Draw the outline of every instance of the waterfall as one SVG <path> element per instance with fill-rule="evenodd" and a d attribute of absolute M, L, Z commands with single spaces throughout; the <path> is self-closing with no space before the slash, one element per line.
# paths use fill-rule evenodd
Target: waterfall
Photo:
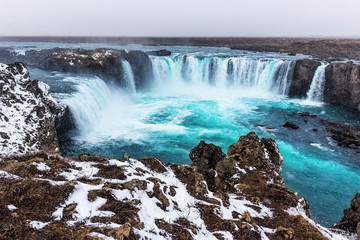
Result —
<path fill-rule="evenodd" d="M 180 55 L 161 57 L 152 57 L 153 70 L 156 81 L 159 84 L 171 81 L 179 81 L 183 83 L 200 83 L 212 85 L 222 88 L 233 86 L 244 88 L 254 88 L 273 92 L 277 94 L 286 95 L 289 88 L 295 61 L 278 59 L 258 59 L 247 56 L 232 57 L 212 56 Z"/>
<path fill-rule="evenodd" d="M 94 125 L 98 122 L 101 116 L 101 112 L 107 107 L 110 102 L 111 91 L 103 80 L 97 77 L 87 78 L 89 77 L 69 77 L 63 80 L 71 83 L 75 85 L 76 92 L 73 93 L 63 99 L 62 102 L 69 106 L 71 112 L 75 120 L 77 128 L 80 132 L 85 133 L 91 130 Z"/>
<path fill-rule="evenodd" d="M 284 95 L 286 95 L 291 81 L 293 69 L 295 61 L 291 60 L 268 58 L 257 58 L 249 56 L 222 56 L 186 54 L 180 54 L 171 56 L 151 56 L 155 80 L 154 86 L 162 86 L 160 93 L 173 91 L 182 93 L 192 91 L 196 94 L 199 91 L 211 94 L 228 94 L 227 88 L 235 91 L 232 92 L 243 91 L 247 94 L 246 89 L 254 90 L 249 93 L 260 94 L 261 91 Z M 63 99 L 63 102 L 68 105 L 75 119 L 77 126 L 81 133 L 87 133 L 95 129 L 101 129 L 100 120 L 110 111 L 117 112 L 119 103 L 123 100 L 125 94 L 118 94 L 101 79 L 97 77 L 75 76 L 64 79 L 74 86 L 76 91 Z M 132 67 L 128 61 L 122 59 L 123 80 L 125 84 L 125 92 L 136 93 L 136 87 Z M 191 89 L 186 86 L 190 84 L 195 84 Z M 138 95 L 130 95 L 133 97 Z M 218 91 L 220 89 L 225 91 Z"/>
<path fill-rule="evenodd" d="M 318 102 L 322 102 L 323 100 L 323 96 L 325 81 L 325 70 L 328 65 L 329 64 L 322 63 L 316 70 L 314 74 L 314 76 L 311 83 L 309 91 L 307 93 L 307 100 L 312 101 Z"/>
<path fill-rule="evenodd" d="M 129 62 L 125 60 L 122 60 L 122 64 L 124 76 L 125 84 L 126 82 L 126 87 L 131 93 L 135 93 L 136 92 L 136 88 L 135 84 L 134 75 L 133 71 Z"/>

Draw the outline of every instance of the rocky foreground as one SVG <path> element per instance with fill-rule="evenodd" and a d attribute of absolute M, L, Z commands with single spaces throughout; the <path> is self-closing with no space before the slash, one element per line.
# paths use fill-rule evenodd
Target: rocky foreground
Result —
<path fill-rule="evenodd" d="M 230 146 L 226 156 L 219 147 L 202 141 L 190 153 L 192 165 L 165 164 L 157 158 L 134 159 L 126 155 L 121 160 L 83 154 L 77 157 L 61 157 L 58 153 L 58 136 L 67 126 L 66 108 L 60 105 L 47 94 L 47 85 L 37 81 L 31 81 L 24 65 L 17 63 L 10 65 L 0 64 L 0 118 L 0 182 L 0 239 L 7 239 L 356 239 L 360 229 L 360 204 L 359 194 L 356 195 L 341 222 L 329 229 L 316 224 L 311 218 L 309 205 L 306 200 L 286 187 L 281 176 L 282 157 L 274 140 L 266 138 L 261 139 L 254 133 L 240 137 L 238 141 Z"/>
<path fill-rule="evenodd" d="M 194 163 L 190 165 L 164 164 L 157 158 L 133 159 L 125 155 L 123 159 L 113 159 L 88 155 L 68 158 L 42 153 L 4 159 L 0 163 L 0 201 L 0 236 L 5 239 L 356 239 L 356 235 L 346 231 L 325 228 L 315 223 L 310 217 L 309 205 L 305 199 L 285 187 L 281 174 L 282 157 L 278 150 L 276 142 L 271 139 L 260 139 L 254 132 L 242 137 L 228 149 L 228 157 L 216 146 L 202 142 L 191 151 L 190 156 Z M 355 232 L 353 228 L 354 218 L 352 220 L 344 219 L 341 228 Z M 351 205 L 358 208 L 359 200 L 355 199 Z M 350 210 L 354 216 L 359 216 L 358 210 Z"/>

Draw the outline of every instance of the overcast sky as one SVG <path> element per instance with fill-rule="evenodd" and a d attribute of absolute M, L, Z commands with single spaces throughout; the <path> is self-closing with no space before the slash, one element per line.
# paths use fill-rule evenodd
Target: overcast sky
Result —
<path fill-rule="evenodd" d="M 360 0 L 216 0 L 99 0 L 0 0 L 0 35 L 5 36 L 23 35 L 74 36 L 344 36 L 360 36 Z"/>

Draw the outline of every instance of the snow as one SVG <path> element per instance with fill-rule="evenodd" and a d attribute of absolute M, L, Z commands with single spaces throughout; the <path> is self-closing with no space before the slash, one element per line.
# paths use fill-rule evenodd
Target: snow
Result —
<path fill-rule="evenodd" d="M 354 235 L 349 235 L 347 234 L 335 233 L 324 227 L 316 223 L 306 215 L 305 206 L 305 200 L 301 198 L 296 207 L 292 207 L 284 211 L 291 215 L 295 216 L 299 215 L 303 217 L 305 219 L 312 225 L 320 231 L 323 235 L 329 239 L 334 240 L 355 240 L 358 238 Z"/>
<path fill-rule="evenodd" d="M 43 223 L 45 222 L 36 221 L 32 221 L 29 223 L 30 227 L 32 227 L 34 229 L 39 230 L 43 228 L 49 224 L 51 222 Z"/>
<path fill-rule="evenodd" d="M 37 142 L 32 144 L 30 140 L 38 137 L 38 131 L 42 126 L 39 122 L 53 118 L 49 110 L 45 111 L 44 117 L 38 117 L 34 110 L 35 106 L 48 108 L 45 104 L 42 99 L 37 97 L 26 89 L 30 80 L 27 69 L 24 66 L 19 73 L 15 68 L 11 69 L 9 65 L 1 64 L 0 67 L 0 78 L 5 82 L 1 89 L 7 93 L 0 96 L 0 132 L 5 133 L 7 136 L 5 140 L 0 137 L 0 156 L 7 156 L 15 154 L 19 155 L 31 152 L 38 151 L 40 146 Z M 57 102 L 47 93 L 48 86 L 42 82 L 38 82 L 38 85 L 43 94 L 45 101 Z M 29 143 L 24 140 L 28 137 L 30 137 Z"/>
<path fill-rule="evenodd" d="M 18 208 L 13 205 L 7 205 L 7 207 L 9 211 L 13 211 L 17 209 Z"/>
<path fill-rule="evenodd" d="M 18 176 L 7 172 L 2 170 L 0 170 L 0 178 L 16 179 L 22 179 L 22 178 Z"/>
<path fill-rule="evenodd" d="M 88 195 L 89 191 L 96 190 L 100 190 L 103 186 L 103 184 L 99 185 L 91 185 L 79 182 L 78 182 L 73 193 L 71 193 L 67 201 L 59 208 L 53 213 L 53 217 L 57 220 L 61 219 L 63 215 L 63 210 L 65 206 L 73 204 L 77 204 L 75 209 L 77 213 L 73 214 L 74 220 L 66 222 L 71 226 L 78 222 L 90 222 L 90 218 L 97 216 L 102 217 L 110 217 L 116 214 L 109 211 L 100 211 L 99 208 L 106 203 L 106 199 L 98 197 L 92 202 L 88 200 Z"/>
<path fill-rule="evenodd" d="M 109 237 L 100 233 L 94 232 L 93 232 L 89 234 L 91 236 L 100 238 L 106 240 L 116 240 L 112 237 Z"/>
<path fill-rule="evenodd" d="M 95 163 L 91 162 L 71 162 L 75 167 L 80 168 L 82 170 L 72 169 L 68 172 L 62 172 L 60 175 L 64 177 L 68 180 L 71 181 L 71 180 L 75 180 L 78 178 L 87 177 L 85 178 L 90 178 L 98 173 L 99 169 L 92 166 L 93 165 L 95 165 Z"/>
<path fill-rule="evenodd" d="M 40 163 L 33 163 L 33 165 L 35 165 L 39 171 L 47 171 L 52 169 L 44 163 L 42 162 Z"/>
<path fill-rule="evenodd" d="M 195 207 L 200 201 L 192 197 L 186 190 L 186 185 L 179 181 L 171 170 L 167 169 L 168 171 L 162 174 L 152 171 L 140 162 L 134 159 L 130 159 L 128 164 L 117 160 L 110 160 L 110 164 L 123 167 L 129 175 L 124 182 L 130 181 L 136 179 L 147 181 L 147 190 L 134 189 L 131 193 L 129 190 L 113 190 L 113 194 L 117 200 L 134 199 L 139 199 L 140 201 L 139 206 L 140 210 L 138 214 L 140 221 L 145 224 L 145 228 L 136 230 L 137 234 L 144 238 L 147 237 L 151 239 L 167 239 L 160 236 L 160 233 L 165 233 L 163 230 L 159 229 L 155 223 L 155 219 L 163 219 L 172 224 L 180 217 L 185 217 L 197 227 L 199 231 L 196 235 L 194 233 L 190 232 L 196 239 L 217 239 L 214 235 L 206 229 L 205 225 L 201 217 L 199 210 Z M 168 191 L 163 193 L 169 201 L 169 205 L 165 211 L 156 205 L 161 202 L 155 197 L 150 198 L 147 193 L 153 189 L 154 183 L 146 179 L 152 177 L 160 179 L 167 184 L 159 183 L 162 190 L 165 185 L 170 186 L 174 186 L 176 189 L 176 196 L 170 196 Z M 138 167 L 146 171 L 142 177 L 135 174 Z M 173 202 L 177 202 L 177 207 Z"/>
<path fill-rule="evenodd" d="M 108 161 L 108 165 L 113 166 L 121 167 L 126 173 L 127 178 L 123 180 L 99 178 L 104 182 L 98 185 L 91 185 L 78 182 L 73 193 L 69 197 L 64 204 L 57 209 L 53 214 L 56 220 L 61 220 L 63 213 L 63 209 L 70 204 L 76 203 L 77 205 L 75 209 L 77 213 L 73 214 L 74 220 L 66 222 L 70 225 L 80 222 L 84 222 L 86 226 L 108 227 L 110 226 L 115 227 L 113 223 L 108 224 L 92 223 L 88 220 L 95 216 L 112 217 L 115 213 L 107 211 L 100 211 L 99 208 L 106 203 L 106 199 L 98 197 L 92 202 L 88 201 L 87 194 L 92 190 L 101 190 L 106 182 L 122 184 L 136 179 L 140 181 L 145 181 L 147 185 L 147 189 L 143 190 L 136 188 L 131 190 L 125 189 L 111 189 L 112 193 L 116 200 L 123 201 L 138 199 L 140 203 L 135 207 L 139 207 L 138 215 L 140 222 L 144 223 L 144 229 L 137 229 L 133 230 L 142 238 L 157 239 L 167 239 L 171 236 L 155 224 L 156 219 L 162 219 L 171 224 L 181 217 L 188 219 L 198 230 L 196 234 L 191 231 L 188 232 L 196 239 L 216 239 L 215 235 L 207 229 L 205 224 L 201 217 L 200 211 L 197 208 L 197 204 L 210 205 L 214 204 L 194 198 L 187 192 L 186 185 L 178 179 L 169 167 L 165 173 L 157 173 L 148 168 L 142 163 L 134 158 L 127 161 L 121 161 L 114 159 Z M 222 206 L 214 205 L 216 208 L 215 213 L 224 219 L 233 220 L 232 212 L 235 211 L 241 214 L 248 212 L 253 217 L 272 217 L 272 210 L 260 204 L 256 205 L 245 199 L 240 199 L 234 194 L 229 195 L 230 207 L 226 207 L 222 204 L 222 200 L 214 196 L 212 192 L 208 192 L 208 197 L 218 200 Z M 99 170 L 93 166 L 97 164 L 93 162 L 72 162 L 73 167 L 81 168 L 81 170 L 72 169 L 68 172 L 64 172 L 60 174 L 70 180 L 75 180 L 80 177 L 85 176 L 91 180 Z M 163 190 L 166 186 L 168 191 L 163 191 L 164 196 L 169 200 L 169 206 L 164 210 L 157 205 L 162 203 L 155 197 L 150 197 L 148 193 L 154 190 L 154 182 L 147 180 L 150 178 L 162 179 L 158 183 Z M 216 232 L 221 234 L 227 239 L 232 239 L 230 232 Z M 176 195 L 171 197 L 170 193 L 170 185 L 176 189 Z M 261 209 L 259 212 L 250 207 L 255 205 Z M 260 228 L 253 230 L 261 232 L 267 232 Z M 142 169 L 141 174 L 139 174 L 138 169 Z"/>

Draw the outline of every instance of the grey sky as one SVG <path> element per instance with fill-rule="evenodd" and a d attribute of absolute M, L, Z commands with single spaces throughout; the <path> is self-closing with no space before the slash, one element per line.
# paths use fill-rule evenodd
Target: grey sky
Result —
<path fill-rule="evenodd" d="M 101 36 L 315 36 L 360 36 L 360 0 L 216 0 L 95 0 L 0 0 L 0 35 L 50 35 Z"/>

